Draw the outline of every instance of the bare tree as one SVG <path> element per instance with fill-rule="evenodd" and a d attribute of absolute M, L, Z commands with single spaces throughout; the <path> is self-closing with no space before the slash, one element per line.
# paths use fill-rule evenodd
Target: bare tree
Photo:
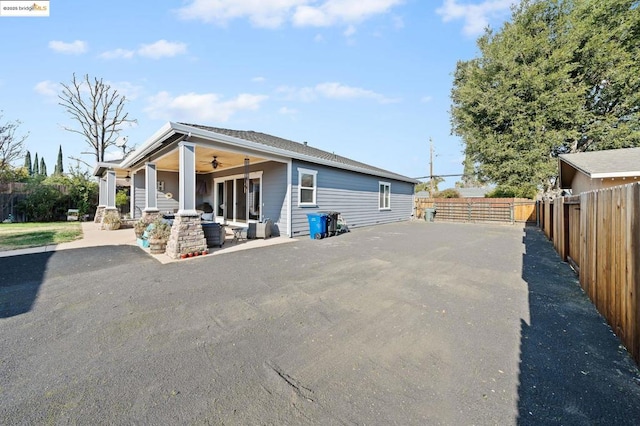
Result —
<path fill-rule="evenodd" d="M 4 170 L 8 166 L 16 160 L 24 157 L 24 142 L 28 136 L 28 133 L 22 136 L 16 136 L 15 132 L 22 122 L 17 120 L 12 122 L 2 123 L 2 111 L 0 111 L 0 170 Z"/>
<path fill-rule="evenodd" d="M 115 146 L 123 127 L 127 123 L 137 123 L 135 119 L 128 119 L 128 113 L 124 111 L 126 97 L 100 79 L 96 78 L 90 79 L 88 73 L 83 80 L 78 80 L 74 72 L 71 84 L 61 83 L 63 90 L 58 96 L 60 100 L 59 105 L 63 106 L 72 118 L 79 124 L 79 128 L 63 127 L 68 131 L 80 134 L 93 149 L 97 162 L 104 161 L 105 152 L 110 146 Z"/>

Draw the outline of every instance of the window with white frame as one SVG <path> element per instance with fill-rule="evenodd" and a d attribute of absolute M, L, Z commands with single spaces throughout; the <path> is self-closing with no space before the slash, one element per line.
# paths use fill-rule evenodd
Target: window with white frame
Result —
<path fill-rule="evenodd" d="M 386 209 L 390 209 L 390 183 L 386 182 L 379 182 L 379 209 L 381 210 Z"/>
<path fill-rule="evenodd" d="M 298 168 L 298 206 L 316 206 L 317 179 L 317 171 L 313 170 Z"/>

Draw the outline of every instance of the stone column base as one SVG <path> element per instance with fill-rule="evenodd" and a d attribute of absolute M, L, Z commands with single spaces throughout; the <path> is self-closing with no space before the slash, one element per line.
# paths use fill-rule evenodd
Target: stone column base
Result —
<path fill-rule="evenodd" d="M 177 213 L 172 226 L 171 235 L 167 244 L 165 253 L 170 257 L 174 259 L 180 258 L 182 254 L 186 254 L 196 252 L 202 252 L 207 248 L 206 239 L 202 229 L 200 216 L 182 216 Z"/>
<path fill-rule="evenodd" d="M 103 212 L 101 219 L 101 230 L 110 229 L 117 229 L 121 226 L 118 225 L 118 227 L 114 228 L 108 226 L 104 224 L 104 220 L 105 216 L 110 215 L 115 215 L 120 216 L 120 214 L 117 208 L 108 208 L 104 207 Z"/>
<path fill-rule="evenodd" d="M 145 210 L 142 212 L 142 216 L 141 218 L 144 222 L 149 223 L 151 223 L 160 216 L 160 214 L 159 210 Z"/>
<path fill-rule="evenodd" d="M 94 223 L 102 223 L 102 218 L 104 214 L 104 209 L 105 211 L 106 206 L 97 206 L 97 207 L 94 219 Z"/>

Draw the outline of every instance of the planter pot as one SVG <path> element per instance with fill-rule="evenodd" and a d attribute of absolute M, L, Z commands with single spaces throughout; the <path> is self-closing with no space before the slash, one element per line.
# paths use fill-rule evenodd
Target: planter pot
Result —
<path fill-rule="evenodd" d="M 150 252 L 152 254 L 161 254 L 165 252 L 166 246 L 166 241 L 164 240 L 152 238 L 148 240 Z"/>

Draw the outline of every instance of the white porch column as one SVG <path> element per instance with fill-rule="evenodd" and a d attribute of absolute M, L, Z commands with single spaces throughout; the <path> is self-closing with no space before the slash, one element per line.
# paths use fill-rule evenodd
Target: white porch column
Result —
<path fill-rule="evenodd" d="M 145 212 L 158 212 L 157 201 L 157 172 L 155 163 L 150 163 L 145 163 Z"/>
<path fill-rule="evenodd" d="M 170 257 L 175 259 L 180 258 L 183 254 L 194 253 L 199 253 L 207 249 L 207 242 L 201 224 L 201 220 L 195 208 L 196 192 L 196 171 L 195 144 L 183 141 L 178 144 L 179 148 L 179 209 L 175 217 L 172 228 L 171 235 L 167 244 L 165 253 Z"/>
<path fill-rule="evenodd" d="M 105 208 L 106 204 L 106 187 L 107 185 L 105 177 L 99 177 L 99 200 L 94 219 L 94 223 L 101 223 Z"/>
<path fill-rule="evenodd" d="M 182 141 L 179 145 L 179 209 L 178 214 L 182 216 L 198 216 L 197 212 L 195 208 L 196 204 L 196 173 L 195 144 L 193 143 Z"/>
<path fill-rule="evenodd" d="M 116 186 L 116 178 L 114 170 L 107 170 L 105 182 L 106 182 L 105 189 L 105 197 L 104 199 L 105 205 L 102 211 L 101 220 L 101 229 L 119 229 L 117 228 L 112 228 L 105 225 L 104 221 L 106 216 L 114 215 L 119 217 L 119 213 L 117 209 L 115 204 Z"/>
<path fill-rule="evenodd" d="M 106 180 L 103 176 L 99 181 L 99 201 L 98 205 L 101 206 L 106 206 Z"/>
<path fill-rule="evenodd" d="M 115 171 L 111 170 L 108 170 L 106 176 L 106 197 L 105 202 L 106 209 L 116 209 L 115 201 L 116 189 L 116 180 Z"/>
<path fill-rule="evenodd" d="M 129 181 L 130 185 L 129 196 L 130 196 L 129 200 L 130 204 L 129 209 L 131 218 L 135 218 L 135 188 L 136 190 L 135 181 L 135 173 L 130 174 L 130 179 Z"/>

